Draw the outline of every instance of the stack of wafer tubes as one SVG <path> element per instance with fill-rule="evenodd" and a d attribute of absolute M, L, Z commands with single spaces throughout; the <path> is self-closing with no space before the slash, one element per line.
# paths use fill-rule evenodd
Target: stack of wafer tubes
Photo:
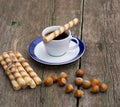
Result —
<path fill-rule="evenodd" d="M 49 42 L 64 32 L 75 25 L 79 22 L 79 19 L 78 18 L 74 18 L 74 19 L 70 21 L 63 26 L 59 26 L 61 27 L 48 35 L 43 37 L 43 41 L 45 42 Z"/>
<path fill-rule="evenodd" d="M 27 88 L 25 87 L 30 86 L 30 88 L 35 88 L 36 86 L 41 84 L 42 82 L 40 78 L 30 66 L 23 56 L 22 55 L 21 53 L 17 52 L 13 53 L 15 52 L 10 51 L 9 52 L 5 52 L 1 55 L 0 56 L 0 62 L 3 67 L 5 71 L 5 72 L 9 78 L 12 85 L 15 90 L 20 90 L 22 88 Z"/>

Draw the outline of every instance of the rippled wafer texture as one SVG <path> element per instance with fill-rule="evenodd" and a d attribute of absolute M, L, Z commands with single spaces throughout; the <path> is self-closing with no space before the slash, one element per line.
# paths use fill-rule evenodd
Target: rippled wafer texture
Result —
<path fill-rule="evenodd" d="M 12 85 L 15 91 L 16 90 L 20 90 L 21 88 L 21 87 L 15 79 L 14 75 L 9 71 L 7 63 L 5 61 L 1 55 L 0 58 L 0 62 L 4 69 L 6 74 L 9 78 Z"/>
<path fill-rule="evenodd" d="M 18 60 L 27 72 L 35 82 L 38 86 L 40 83 L 41 85 L 42 81 L 38 75 L 37 75 L 35 71 L 34 73 L 34 71 L 30 66 L 23 56 L 22 55 L 21 53 L 17 52 L 16 51 L 16 56 Z"/>
<path fill-rule="evenodd" d="M 10 57 L 7 52 L 4 52 L 3 55 L 3 57 L 5 61 L 7 64 L 9 70 L 14 76 L 16 80 L 21 87 L 25 87 L 26 85 L 25 81 L 24 80 L 16 67 L 13 63 Z"/>
<path fill-rule="evenodd" d="M 27 86 L 28 84 L 31 88 L 35 88 L 36 86 L 36 84 L 35 83 L 26 71 L 18 60 L 15 55 L 12 51 L 9 51 L 8 53 L 13 62 L 17 68 L 22 77 L 26 83 Z"/>
<path fill-rule="evenodd" d="M 44 42 L 48 42 L 52 40 L 61 34 L 65 31 L 77 24 L 79 21 L 79 20 L 80 19 L 76 18 L 74 19 L 63 26 L 62 26 L 57 30 L 56 30 L 48 35 L 43 37 Z"/>
<path fill-rule="evenodd" d="M 34 71 L 26 61 L 24 57 L 23 57 L 21 53 L 18 52 L 14 53 L 13 51 L 9 51 L 7 52 L 3 52 L 2 56 L 1 54 L 0 57 L 0 63 L 3 67 L 7 76 L 8 76 L 12 85 L 15 91 L 16 90 L 20 90 L 22 88 L 26 88 L 28 86 L 31 88 L 35 88 L 36 86 L 41 84 L 42 82 L 42 80 L 40 78 Z"/>

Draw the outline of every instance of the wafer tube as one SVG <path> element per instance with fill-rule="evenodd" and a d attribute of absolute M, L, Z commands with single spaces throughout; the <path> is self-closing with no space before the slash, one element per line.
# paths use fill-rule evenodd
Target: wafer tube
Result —
<path fill-rule="evenodd" d="M 74 19 L 63 26 L 62 26 L 57 30 L 56 30 L 48 35 L 43 37 L 43 41 L 46 42 L 48 42 L 52 40 L 61 34 L 65 31 L 77 24 L 79 21 L 79 20 L 80 19 L 76 18 Z"/>
<path fill-rule="evenodd" d="M 27 85 L 29 85 L 31 83 L 31 79 L 25 70 L 22 66 L 18 61 L 18 60 L 15 55 L 12 51 L 9 51 L 8 53 L 13 62 L 17 68 L 19 72 L 23 78 Z"/>
<path fill-rule="evenodd" d="M 18 60 L 22 65 L 27 72 L 28 72 L 31 77 L 35 82 L 38 86 L 40 83 L 41 85 L 42 81 L 40 78 L 34 71 L 30 66 L 23 56 L 22 55 L 21 53 L 17 52 L 16 51 L 16 56 Z"/>
<path fill-rule="evenodd" d="M 9 71 L 8 71 L 7 67 L 8 68 L 7 64 L 4 60 L 2 56 L 0 56 L 0 62 L 4 69 L 6 74 L 9 78 L 12 85 L 14 89 L 14 90 L 18 90 L 22 88 L 21 87 L 17 82 L 15 79 L 14 75 Z"/>
<path fill-rule="evenodd" d="M 8 52 L 10 56 L 13 60 L 14 63 L 15 61 L 15 65 L 16 65 L 19 72 L 20 72 L 26 83 L 26 84 L 30 86 L 30 88 L 35 88 L 36 86 L 35 82 L 33 80 L 26 71 L 18 60 L 15 55 L 12 51 L 10 51 Z"/>
<path fill-rule="evenodd" d="M 29 88 L 35 88 L 36 86 L 36 85 L 33 79 L 31 77 L 31 82 L 29 86 L 31 87 Z"/>
<path fill-rule="evenodd" d="M 5 61 L 7 64 L 7 65 L 11 65 L 9 69 L 9 70 L 14 76 L 19 85 L 22 87 L 26 86 L 26 84 L 24 80 L 18 70 L 14 64 L 12 64 L 12 61 L 6 51 L 5 53 L 4 51 L 3 56 L 3 57 Z"/>

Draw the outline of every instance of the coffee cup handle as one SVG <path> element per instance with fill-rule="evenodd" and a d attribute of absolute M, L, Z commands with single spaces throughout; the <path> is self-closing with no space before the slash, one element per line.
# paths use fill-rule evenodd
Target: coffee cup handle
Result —
<path fill-rule="evenodd" d="M 74 41 L 76 44 L 74 46 L 70 46 L 69 49 L 70 50 L 76 49 L 77 48 L 79 44 L 79 40 L 77 38 L 73 37 L 72 36 L 71 41 Z"/>

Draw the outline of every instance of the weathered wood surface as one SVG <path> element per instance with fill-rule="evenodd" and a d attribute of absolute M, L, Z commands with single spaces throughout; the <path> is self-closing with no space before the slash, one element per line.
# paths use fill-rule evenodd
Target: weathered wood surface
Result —
<path fill-rule="evenodd" d="M 96 77 L 100 80 L 103 81 L 109 85 L 109 89 L 106 94 L 102 94 L 92 95 L 87 91 L 85 92 L 85 96 L 83 102 L 82 100 L 80 106 L 89 107 L 119 107 L 120 105 L 120 57 L 120 23 L 120 1 L 118 0 L 85 0 L 84 2 L 83 25 L 82 38 L 86 45 L 86 50 L 85 54 L 82 58 L 81 64 L 82 63 L 81 67 L 85 69 L 87 75 L 84 77 L 89 78 Z"/>
<path fill-rule="evenodd" d="M 42 80 L 47 76 L 55 72 L 59 74 L 63 71 L 67 72 L 69 74 L 69 78 L 68 82 L 73 84 L 74 74 L 77 69 L 81 67 L 85 69 L 86 73 L 85 79 L 89 79 L 93 77 L 96 77 L 102 81 L 106 82 L 109 86 L 108 92 L 104 94 L 100 94 L 92 95 L 89 90 L 85 90 L 85 96 L 79 100 L 75 99 L 73 93 L 69 95 L 70 94 L 65 94 L 65 88 L 59 88 L 56 83 L 50 87 L 45 87 L 43 84 L 34 89 L 29 89 L 29 88 L 18 91 L 13 90 L 9 81 L 7 77 L 4 73 L 2 67 L 0 67 L 0 80 L 1 78 L 0 87 L 0 107 L 61 107 L 77 107 L 75 106 L 82 107 L 120 107 L 120 87 L 119 83 L 120 79 L 120 62 L 119 58 L 120 54 L 120 48 L 119 44 L 120 38 L 120 28 L 119 24 L 120 20 L 120 10 L 119 8 L 120 4 L 119 0 L 71 0 L 67 1 L 63 0 L 31 0 L 27 1 L 23 0 L 0 0 L 0 54 L 5 51 L 11 50 L 15 50 L 14 42 L 18 39 L 17 50 L 20 51 L 29 62 L 30 64 L 42 79 Z M 33 40 L 39 36 L 44 28 L 48 26 L 55 25 L 62 25 L 77 16 L 80 20 L 82 22 L 75 27 L 71 29 L 72 33 L 76 35 L 84 41 L 86 46 L 86 51 L 84 56 L 80 59 L 70 64 L 59 66 L 49 66 L 38 63 L 31 59 L 27 51 L 28 47 L 32 40 Z"/>
<path fill-rule="evenodd" d="M 30 64 L 43 80 L 46 76 L 51 75 L 51 74 L 56 72 L 56 73 L 60 74 L 61 71 L 66 71 L 69 75 L 69 83 L 73 84 L 74 74 L 75 70 L 79 68 L 79 61 L 63 66 L 48 66 L 40 64 L 36 62 L 30 58 L 27 51 L 28 47 L 32 40 L 33 40 L 39 36 L 44 28 L 51 25 L 62 25 L 64 24 L 75 17 L 81 17 L 80 12 L 81 14 L 80 8 L 81 10 L 81 2 L 78 0 L 74 1 L 74 0 L 65 3 L 64 0 L 60 1 L 48 0 L 32 0 L 28 1 L 22 0 L 21 1 L 17 0 L 12 0 L 8 2 L 7 0 L 1 0 L 0 3 L 0 37 L 1 37 L 0 41 L 0 45 L 1 53 L 0 51 L 1 55 L 3 51 L 14 50 L 14 43 L 16 39 L 19 39 L 17 47 L 17 50 L 21 52 L 28 60 Z M 59 88 L 56 84 L 50 87 L 46 87 L 43 85 L 39 86 L 35 89 L 26 89 L 15 92 L 12 88 L 7 78 L 4 73 L 2 68 L 0 68 L 1 85 L 0 92 L 0 98 L 1 96 L 0 105 L 3 107 L 22 107 L 20 106 L 27 107 L 74 107 L 76 106 L 76 102 L 77 100 L 75 99 L 73 94 L 67 95 L 64 88 Z M 78 35 L 79 31 L 76 26 L 73 30 L 73 31 L 77 30 L 76 34 Z M 80 27 L 80 25 L 77 26 Z M 71 12 L 72 14 L 69 13 Z"/>

